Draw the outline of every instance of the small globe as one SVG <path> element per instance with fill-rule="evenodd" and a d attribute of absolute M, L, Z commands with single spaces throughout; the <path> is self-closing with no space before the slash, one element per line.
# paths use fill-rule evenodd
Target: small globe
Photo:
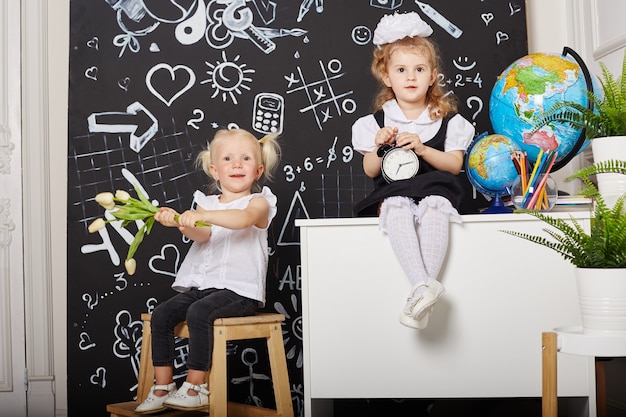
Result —
<path fill-rule="evenodd" d="M 565 124 L 554 124 L 545 127 L 534 134 L 530 135 L 536 117 L 549 109 L 553 104 L 563 101 L 570 101 L 588 106 L 586 72 L 574 58 L 563 54 L 536 53 L 521 57 L 504 70 L 497 79 L 491 93 L 489 108 L 490 119 L 495 133 L 507 136 L 517 143 L 527 154 L 529 161 L 536 162 L 540 148 L 544 151 L 557 151 L 558 155 L 554 170 L 560 168 L 589 144 L 587 139 L 577 151 L 575 147 L 582 132 Z"/>
<path fill-rule="evenodd" d="M 508 189 L 519 175 L 510 153 L 521 150 L 517 143 L 508 137 L 498 134 L 494 134 L 477 137 L 472 143 L 466 154 L 466 173 L 470 182 L 476 189 L 484 194 L 494 196 L 498 196 L 509 193 Z"/>

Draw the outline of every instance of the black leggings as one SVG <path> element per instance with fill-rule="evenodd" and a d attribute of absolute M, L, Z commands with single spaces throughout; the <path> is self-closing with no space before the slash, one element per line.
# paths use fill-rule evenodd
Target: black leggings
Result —
<path fill-rule="evenodd" d="M 156 307 L 152 314 L 151 322 L 152 342 L 152 358 L 154 366 L 173 366 L 175 353 L 174 329 L 177 324 L 186 320 L 189 330 L 189 354 L 187 362 L 188 369 L 204 371 L 210 370 L 214 340 L 213 335 L 213 323 L 216 318 L 247 316 L 254 314 L 258 307 L 258 301 L 241 296 L 230 290 L 224 289 L 212 289 L 199 290 L 194 288 L 184 293 L 179 293 Z"/>

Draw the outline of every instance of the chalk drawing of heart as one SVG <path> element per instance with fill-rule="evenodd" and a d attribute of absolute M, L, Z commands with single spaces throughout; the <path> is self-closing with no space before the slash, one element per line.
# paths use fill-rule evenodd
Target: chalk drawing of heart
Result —
<path fill-rule="evenodd" d="M 97 81 L 98 69 L 97 67 L 93 66 L 86 69 L 85 74 L 86 77 L 94 80 Z"/>
<path fill-rule="evenodd" d="M 127 91 L 130 83 L 130 78 L 128 77 L 124 77 L 126 78 L 121 79 L 118 81 L 118 85 L 122 90 Z"/>
<path fill-rule="evenodd" d="M 102 367 L 98 367 L 100 368 L 97 368 L 96 373 L 91 376 L 90 381 L 93 385 L 98 385 L 103 388 L 106 387 L 106 369 Z"/>
<path fill-rule="evenodd" d="M 98 37 L 93 37 L 92 39 L 87 42 L 87 46 L 96 50 L 100 49 L 99 48 L 99 41 Z"/>
<path fill-rule="evenodd" d="M 180 259 L 180 253 L 177 247 L 173 244 L 165 244 L 161 250 L 160 255 L 155 255 L 149 259 L 149 267 L 153 272 L 164 275 L 169 276 L 175 277 L 178 270 Z M 171 252 L 169 251 L 173 250 L 175 254 L 175 258 L 173 272 L 172 271 L 156 267 L 155 265 L 155 261 L 161 262 L 166 261 L 166 251 Z"/>
<path fill-rule="evenodd" d="M 189 67 L 182 65 L 177 65 L 173 67 L 164 63 L 160 63 L 151 68 L 146 75 L 146 84 L 150 92 L 163 102 L 169 107 L 174 101 L 188 90 L 195 84 L 196 78 L 195 74 Z M 177 73 L 183 72 L 188 74 L 189 79 L 186 85 L 174 94 L 168 99 L 158 92 L 152 84 L 152 77 L 158 70 L 165 70 L 169 72 L 172 82 L 176 81 Z"/>
<path fill-rule="evenodd" d="M 507 33 L 500 31 L 499 30 L 496 34 L 496 39 L 498 46 L 501 42 L 506 41 L 509 39 L 509 35 Z"/>
<path fill-rule="evenodd" d="M 85 332 L 81 332 L 80 334 L 80 338 L 79 347 L 81 350 L 86 350 L 92 348 L 96 346 L 96 344 L 91 341 L 89 334 Z"/>
<path fill-rule="evenodd" d="M 483 13 L 485 14 L 481 14 L 481 17 L 483 21 L 484 21 L 486 26 L 494 19 L 494 17 L 493 13 Z"/>
<path fill-rule="evenodd" d="M 521 11 L 521 7 L 520 5 L 516 5 L 509 3 L 510 13 L 511 16 L 516 13 Z"/>

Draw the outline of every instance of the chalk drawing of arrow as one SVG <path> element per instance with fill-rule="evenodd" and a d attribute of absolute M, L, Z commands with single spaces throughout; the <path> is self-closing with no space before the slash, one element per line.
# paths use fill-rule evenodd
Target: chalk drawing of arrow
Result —
<path fill-rule="evenodd" d="M 88 123 L 89 131 L 93 133 L 130 133 L 130 148 L 138 154 L 145 145 L 156 133 L 158 129 L 158 121 L 143 105 L 138 102 L 134 102 L 127 107 L 126 112 L 109 112 L 93 113 L 87 117 Z"/>

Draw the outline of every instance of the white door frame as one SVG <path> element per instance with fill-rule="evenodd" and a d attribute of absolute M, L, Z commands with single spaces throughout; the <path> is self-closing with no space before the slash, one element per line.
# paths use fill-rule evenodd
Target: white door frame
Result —
<path fill-rule="evenodd" d="M 21 114 L 20 83 L 15 81 L 20 79 L 20 1 L 11 0 L 0 3 L 0 241 L 0 402 L 2 406 L 2 412 L 8 415 L 22 416 L 26 414 L 25 367 L 26 369 L 23 277 L 22 258 L 22 211 Z"/>
<path fill-rule="evenodd" d="M 3 0 L 0 4 L 0 401 L 3 415 L 38 417 L 48 417 L 55 414 L 52 325 L 50 192 L 50 160 L 48 126 L 47 0 Z"/>
<path fill-rule="evenodd" d="M 26 358 L 28 385 L 27 406 L 29 417 L 41 417 L 55 415 L 55 384 L 64 385 L 66 381 L 55 381 L 52 309 L 52 260 L 51 249 L 53 242 L 61 242 L 65 240 L 57 238 L 53 240 L 52 231 L 59 222 L 65 224 L 66 218 L 62 216 L 53 220 L 50 213 L 55 209 L 51 203 L 52 199 L 50 149 L 55 145 L 66 150 L 66 141 L 62 138 L 55 144 L 51 144 L 49 129 L 49 111 L 48 54 L 49 47 L 48 12 L 49 7 L 64 7 L 66 3 L 52 2 L 45 0 L 8 0 L 21 4 L 22 26 L 21 58 L 22 62 L 21 83 L 22 105 L 22 127 L 23 201 L 28 203 L 24 205 L 23 252 L 24 265 L 23 282 L 25 298 L 24 317 L 26 332 Z M 58 73 L 55 82 L 67 85 L 67 75 Z M 56 278 L 64 281 L 65 276 Z"/>

